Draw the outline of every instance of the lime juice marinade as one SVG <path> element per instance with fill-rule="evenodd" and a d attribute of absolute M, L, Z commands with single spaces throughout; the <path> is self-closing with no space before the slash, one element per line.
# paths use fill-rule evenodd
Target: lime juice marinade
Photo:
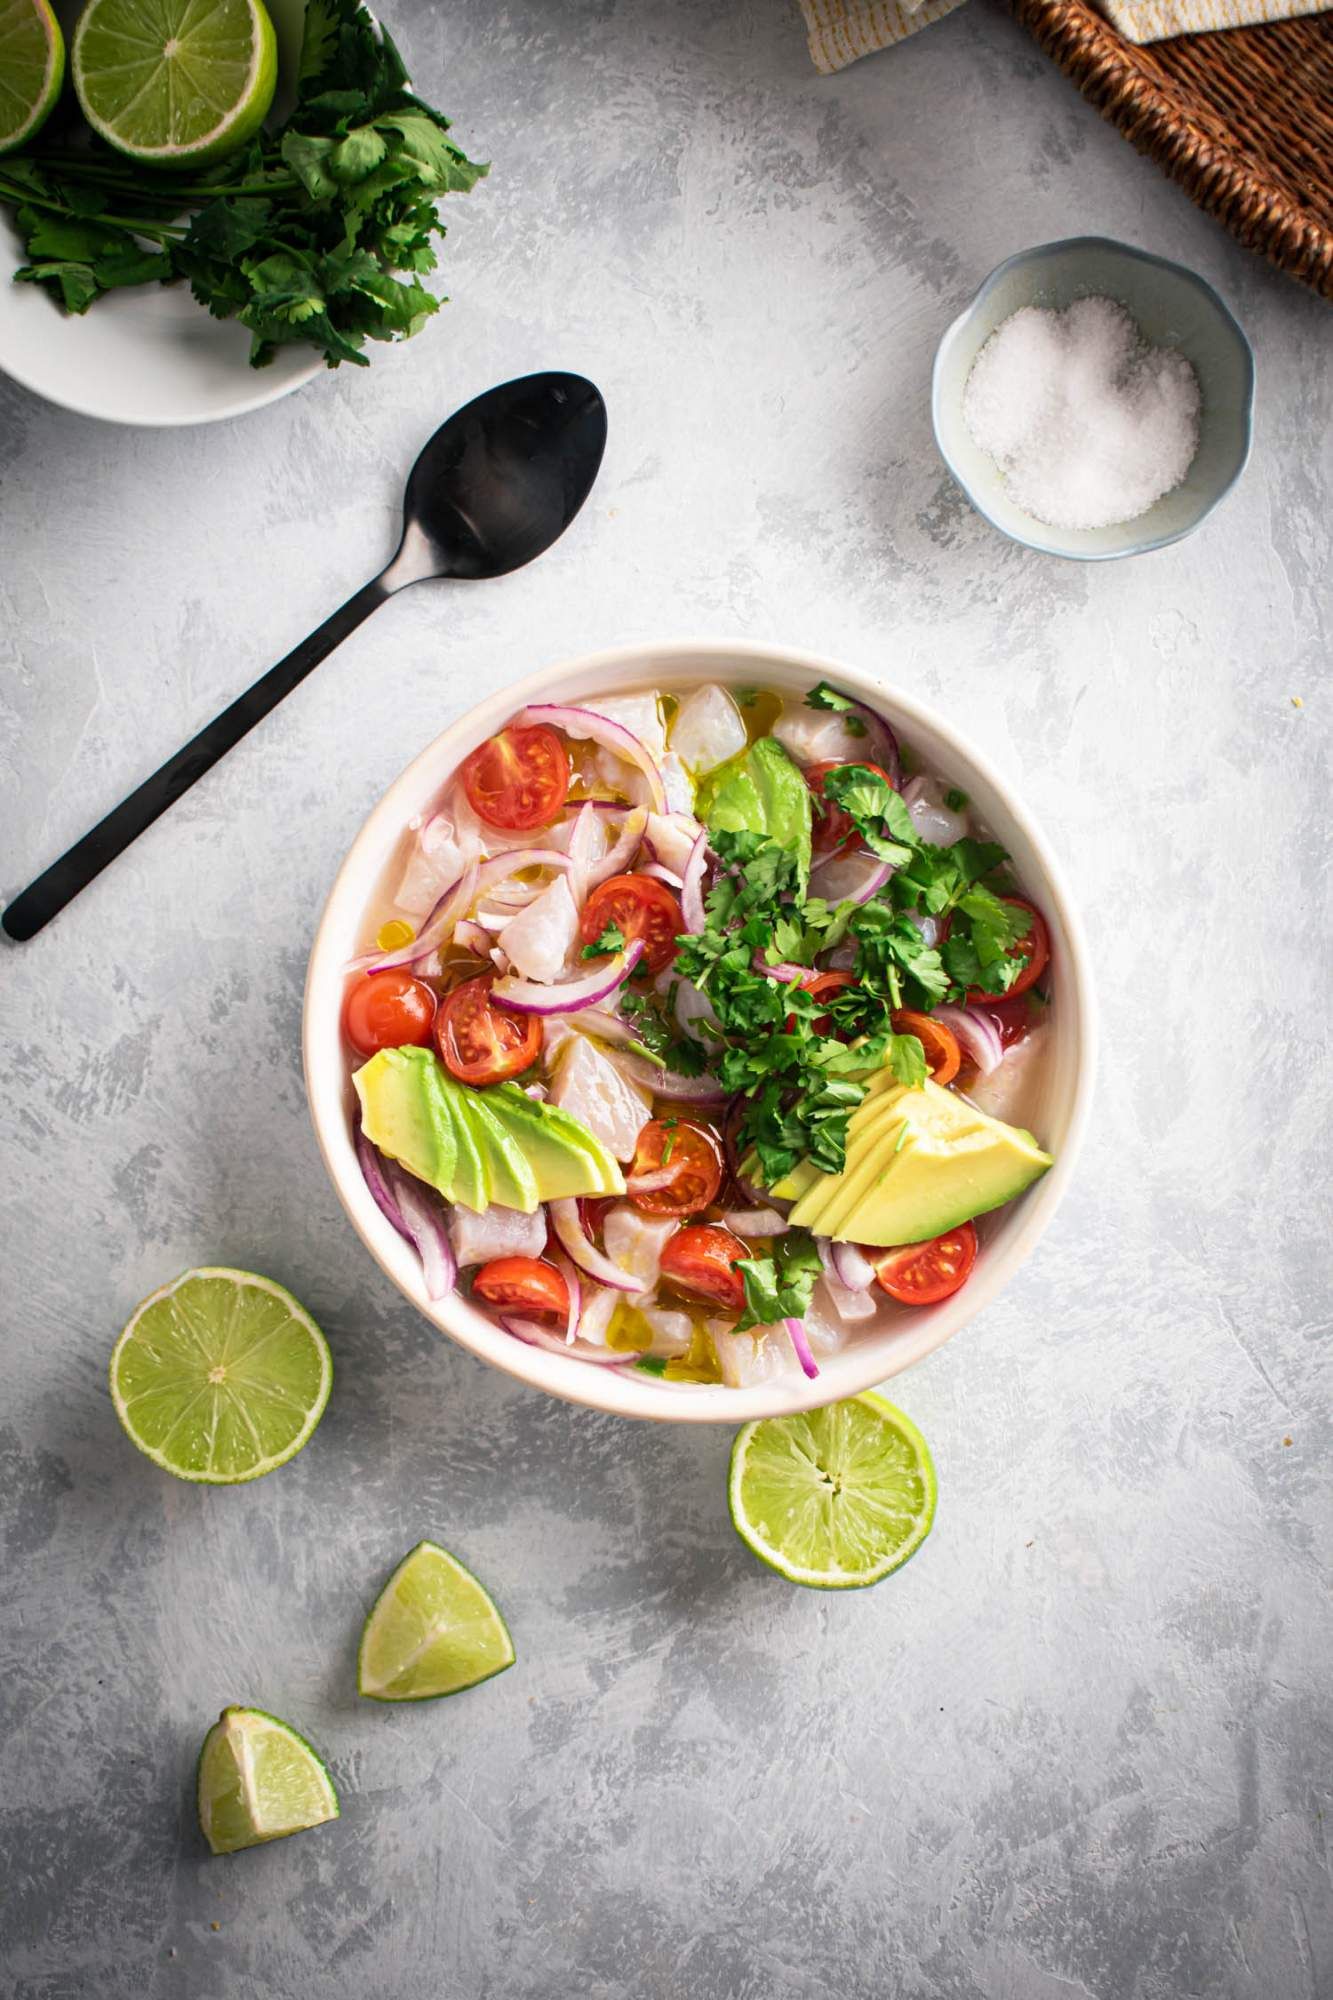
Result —
<path fill-rule="evenodd" d="M 461 763 L 400 842 L 363 924 L 364 953 L 350 968 L 344 1031 L 360 1110 L 363 1165 L 378 1205 L 421 1252 L 438 1296 L 455 1289 L 515 1337 L 601 1366 L 646 1368 L 669 1382 L 745 1384 L 804 1369 L 945 1299 L 967 1282 L 996 1218 L 1051 1162 L 1041 1148 L 1052 990 L 1046 924 L 946 773 L 926 772 L 876 713 L 824 683 L 801 694 L 703 681 L 521 711 Z"/>

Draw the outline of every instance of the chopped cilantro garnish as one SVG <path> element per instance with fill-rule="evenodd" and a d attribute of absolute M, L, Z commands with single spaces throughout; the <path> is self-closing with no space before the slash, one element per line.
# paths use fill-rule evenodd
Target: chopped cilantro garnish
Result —
<path fill-rule="evenodd" d="M 708 1051 L 696 1039 L 673 1028 L 656 1003 L 653 995 L 621 988 L 620 1013 L 632 1023 L 642 1044 L 669 1068 L 681 1075 L 696 1076 L 702 1075 L 708 1063 Z"/>
<path fill-rule="evenodd" d="M 680 940 L 675 969 L 707 995 L 720 1025 L 722 1045 L 713 1062 L 723 1088 L 746 1099 L 737 1140 L 754 1155 L 759 1179 L 771 1186 L 804 1159 L 830 1174 L 845 1164 L 847 1126 L 873 1073 L 887 1065 L 901 1084 L 919 1087 L 928 1073 L 920 1039 L 895 1032 L 892 1017 L 900 1009 L 926 1011 L 975 987 L 999 995 L 1010 989 L 1026 960 L 1008 955 L 1031 922 L 990 880 L 1006 857 L 999 845 L 967 839 L 939 848 L 922 841 L 900 796 L 882 776 L 862 765 L 849 765 L 828 775 L 826 789 L 853 821 L 864 842 L 895 869 L 885 887 L 863 906 L 803 896 L 796 858 L 774 841 L 753 833 L 716 828 L 711 840 L 722 866 L 705 903 L 706 930 Z M 853 984 L 815 1000 L 802 985 L 773 980 L 763 969 L 785 962 L 808 966 L 848 941 L 853 946 Z M 837 708 L 848 700 L 823 684 L 806 699 L 815 707 Z M 705 1045 L 688 1037 L 703 1064 Z"/>
<path fill-rule="evenodd" d="M 735 1263 L 734 1268 L 741 1274 L 745 1290 L 745 1308 L 734 1330 L 743 1331 L 754 1326 L 768 1326 L 788 1317 L 802 1318 L 808 1309 L 813 1289 L 822 1269 L 813 1236 L 807 1229 L 794 1228 L 771 1240 L 767 1248 Z"/>
<path fill-rule="evenodd" d="M 626 947 L 626 939 L 618 926 L 613 922 L 607 925 L 595 941 L 583 947 L 580 956 L 584 960 L 613 954 L 623 951 Z"/>
<path fill-rule="evenodd" d="M 950 788 L 945 794 L 945 802 L 950 811 L 961 812 L 967 808 L 970 802 L 968 793 L 956 788 Z"/>

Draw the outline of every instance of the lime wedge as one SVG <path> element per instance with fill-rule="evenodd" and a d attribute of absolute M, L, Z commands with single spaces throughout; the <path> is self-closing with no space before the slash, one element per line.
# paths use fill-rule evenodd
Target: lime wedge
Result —
<path fill-rule="evenodd" d="M 88 0 L 74 35 L 71 58 L 74 87 L 88 123 L 108 143 L 135 160 L 169 166 L 201 165 L 221 159 L 238 149 L 260 129 L 272 101 L 277 78 L 276 44 L 272 23 L 260 0 Z"/>
<path fill-rule="evenodd" d="M 287 1836 L 339 1817 L 339 1799 L 326 1767 L 308 1742 L 284 1722 L 258 1709 L 229 1706 L 210 1729 L 201 1748 L 197 1774 L 197 1800 L 200 1828 L 214 1854 L 228 1853 Z"/>
<path fill-rule="evenodd" d="M 824 1589 L 855 1588 L 875 1583 L 905 1562 L 922 1543 L 931 1528 L 936 1500 L 936 1475 L 925 1439 L 905 1415 L 876 1393 L 870 1392 L 805 1414 L 755 1421 L 740 1429 L 732 1449 L 729 1488 L 732 1521 L 743 1540 L 764 1563 L 792 1582 Z"/>
<path fill-rule="evenodd" d="M 60 26 L 47 0 L 0 0 L 0 155 L 16 149 L 33 137 L 48 117 L 59 96 L 65 72 L 65 46 Z"/>
<path fill-rule="evenodd" d="M 110 1389 L 120 1421 L 134 1443 L 159 1466 L 183 1479 L 218 1484 L 242 1483 L 272 1471 L 298 1453 L 318 1425 L 332 1384 L 332 1360 L 322 1332 L 290 1293 L 268 1278 L 223 1267 L 188 1271 L 143 1301 L 119 1337 L 110 1364 Z"/>
<path fill-rule="evenodd" d="M 495 1604 L 476 1577 L 443 1548 L 424 1540 L 408 1554 L 389 1579 L 366 1620 L 358 1654 L 358 1690 L 364 1697 L 384 1701 L 412 1701 L 446 1696 L 490 1678 L 513 1664 L 515 1656 L 510 1634 Z"/>

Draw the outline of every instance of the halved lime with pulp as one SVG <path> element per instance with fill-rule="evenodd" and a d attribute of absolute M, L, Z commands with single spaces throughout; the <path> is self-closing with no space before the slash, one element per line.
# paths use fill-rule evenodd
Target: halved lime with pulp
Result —
<path fill-rule="evenodd" d="M 74 35 L 71 58 L 74 87 L 88 123 L 108 143 L 135 160 L 167 166 L 203 165 L 233 153 L 259 130 L 271 104 L 277 80 L 276 43 L 272 23 L 260 0 L 88 0 Z"/>
<path fill-rule="evenodd" d="M 0 155 L 16 149 L 35 136 L 57 102 L 65 73 L 65 45 L 60 26 L 47 0 L 0 0 Z"/>
<path fill-rule="evenodd" d="M 804 1414 L 753 1421 L 738 1432 L 730 1460 L 729 1498 L 733 1522 L 742 1539 L 763 1562 L 794 1583 L 825 1589 L 852 1588 L 875 1583 L 908 1560 L 931 1530 L 936 1498 L 935 1472 L 926 1442 L 910 1419 L 876 1393 L 867 1393 Z"/>
<path fill-rule="evenodd" d="M 209 1731 L 200 1752 L 197 1775 L 197 1803 L 200 1828 L 214 1854 L 228 1853 L 287 1836 L 341 1816 L 338 1797 L 328 1771 L 309 1743 L 286 1723 L 259 1709 L 229 1706 Z"/>
<path fill-rule="evenodd" d="M 411 1551 L 389 1579 L 366 1620 L 358 1655 L 358 1690 L 364 1696 L 383 1701 L 413 1701 L 449 1695 L 487 1679 L 513 1665 L 515 1654 L 510 1634 L 496 1606 L 477 1578 L 442 1547 L 424 1540 Z"/>
<path fill-rule="evenodd" d="M 186 1480 L 220 1484 L 242 1483 L 270 1472 L 296 1455 L 314 1431 L 326 1404 L 332 1380 L 332 1358 L 321 1330 L 287 1290 L 266 1277 L 227 1268 L 201 1268 L 184 1274 L 143 1301 L 119 1337 L 110 1364 L 110 1388 L 118 1415 L 131 1440 L 160 1467 Z"/>

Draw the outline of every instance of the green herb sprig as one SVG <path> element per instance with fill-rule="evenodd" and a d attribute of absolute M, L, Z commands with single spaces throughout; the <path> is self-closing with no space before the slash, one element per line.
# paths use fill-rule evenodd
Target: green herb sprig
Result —
<path fill-rule="evenodd" d="M 451 121 L 412 93 L 399 50 L 356 0 L 308 0 L 295 110 L 280 131 L 266 133 L 220 165 L 188 179 L 140 166 L 95 141 L 85 150 L 38 148 L 0 160 L 0 202 L 12 206 L 27 258 L 14 277 L 46 288 L 67 311 L 81 315 L 110 290 L 150 282 L 188 281 L 194 296 L 215 318 L 237 318 L 251 333 L 250 364 L 263 367 L 283 345 L 307 342 L 322 353 L 328 365 L 366 365 L 365 342 L 411 338 L 442 303 L 419 281 L 437 262 L 434 238 L 446 234 L 435 204 L 444 194 L 468 192 L 486 172 L 447 137 Z"/>

